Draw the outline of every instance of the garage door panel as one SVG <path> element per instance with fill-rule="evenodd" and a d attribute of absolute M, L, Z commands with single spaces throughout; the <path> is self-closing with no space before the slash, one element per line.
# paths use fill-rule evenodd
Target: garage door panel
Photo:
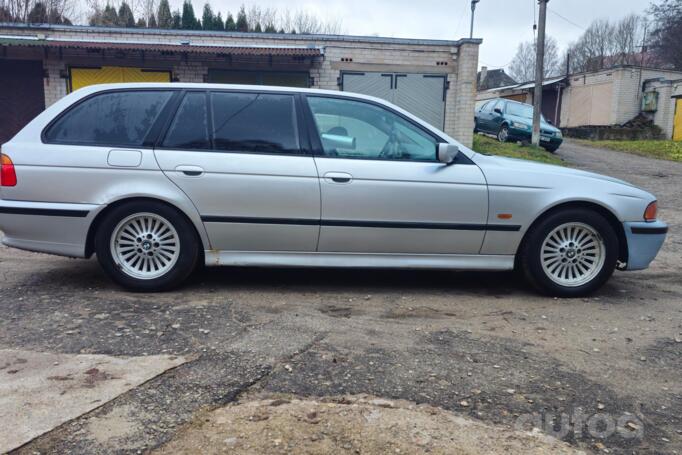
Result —
<path fill-rule="evenodd" d="M 417 74 L 408 74 L 396 76 L 394 104 L 408 111 L 432 125 L 442 129 L 444 122 L 445 98 L 444 100 L 445 76 L 433 76 Z"/>
<path fill-rule="evenodd" d="M 43 67 L 41 61 L 5 60 L 0 60 L 0 144 L 8 141 L 22 128 L 45 108 L 45 104 L 43 80 Z"/>
<path fill-rule="evenodd" d="M 370 72 L 354 73 L 342 73 L 342 90 L 381 98 L 395 104 L 438 128 L 442 129 L 444 125 L 446 75 L 432 75 L 408 73 L 390 73 Z"/>
<path fill-rule="evenodd" d="M 347 73 L 343 74 L 343 90 L 377 97 L 393 103 L 393 75 L 386 73 L 373 73 Z"/>
<path fill-rule="evenodd" d="M 71 90 L 74 91 L 87 86 L 101 84 L 117 83 L 156 82 L 170 82 L 170 71 L 150 70 L 140 68 L 126 67 L 113 67 L 105 66 L 94 68 L 79 68 L 73 67 L 70 69 L 71 75 Z"/>

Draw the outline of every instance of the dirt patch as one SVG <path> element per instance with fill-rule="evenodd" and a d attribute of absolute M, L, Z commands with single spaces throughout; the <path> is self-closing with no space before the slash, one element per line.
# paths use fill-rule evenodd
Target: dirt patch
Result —
<path fill-rule="evenodd" d="M 428 405 L 420 405 L 400 400 L 393 401 L 364 395 L 324 398 L 317 400 L 300 399 L 292 396 L 279 396 L 237 403 L 201 415 L 172 441 L 156 452 L 160 454 L 197 453 L 211 454 L 228 452 L 238 454 L 291 453 L 305 454 L 346 453 L 380 454 L 391 453 L 451 453 L 455 446 L 458 454 L 572 454 L 583 453 L 555 439 L 535 433 L 514 431 L 508 428 L 480 423 Z"/>

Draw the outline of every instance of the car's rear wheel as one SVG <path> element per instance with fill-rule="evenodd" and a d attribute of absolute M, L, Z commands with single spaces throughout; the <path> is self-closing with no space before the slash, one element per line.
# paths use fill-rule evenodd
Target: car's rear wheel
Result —
<path fill-rule="evenodd" d="M 541 291 L 550 295 L 565 297 L 578 297 L 592 293 L 604 284 L 612 274 L 617 263 L 619 247 L 618 238 L 612 226 L 603 216 L 593 210 L 583 209 L 569 209 L 553 213 L 540 221 L 527 235 L 520 252 L 520 263 L 529 282 Z"/>
<path fill-rule="evenodd" d="M 199 256 L 199 241 L 192 225 L 186 217 L 175 209 L 162 203 L 138 201 L 119 206 L 107 213 L 99 226 L 95 239 L 95 249 L 99 262 L 107 274 L 116 282 L 127 289 L 135 291 L 164 291 L 180 285 L 195 269 Z"/>
<path fill-rule="evenodd" d="M 497 137 L 498 141 L 501 142 L 507 142 L 509 139 L 509 129 L 507 125 L 502 125 L 498 132 Z"/>

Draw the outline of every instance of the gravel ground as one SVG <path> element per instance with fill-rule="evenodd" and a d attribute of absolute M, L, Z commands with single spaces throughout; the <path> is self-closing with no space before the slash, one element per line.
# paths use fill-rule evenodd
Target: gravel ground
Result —
<path fill-rule="evenodd" d="M 291 400 L 317 400 L 364 395 L 436 407 L 457 417 L 476 419 L 489 428 L 526 430 L 536 426 L 582 450 L 615 453 L 682 453 L 682 275 L 679 270 L 682 239 L 682 164 L 655 160 L 567 143 L 557 153 L 574 166 L 623 178 L 657 194 L 663 218 L 672 229 L 659 257 L 646 272 L 617 272 L 602 290 L 591 298 L 568 300 L 539 297 L 512 273 L 466 273 L 411 271 L 250 269 L 230 268 L 208 269 L 178 292 L 151 295 L 123 293 L 105 278 L 95 261 L 73 260 L 1 248 L 0 258 L 0 347 L 60 353 L 88 353 L 124 356 L 163 354 L 181 355 L 193 359 L 19 449 L 18 453 L 123 453 L 182 446 L 183 438 L 197 437 L 197 418 L 231 403 L 281 394 Z M 296 448 L 274 438 L 269 452 L 296 452 Z M 331 448 L 345 449 L 343 434 L 329 433 Z M 423 428 L 440 428 L 435 420 Z"/>

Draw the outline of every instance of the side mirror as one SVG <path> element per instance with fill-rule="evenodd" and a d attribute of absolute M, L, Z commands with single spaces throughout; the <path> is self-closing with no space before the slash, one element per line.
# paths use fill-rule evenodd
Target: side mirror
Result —
<path fill-rule="evenodd" d="M 438 161 L 444 164 L 448 165 L 452 164 L 455 160 L 459 152 L 459 148 L 457 145 L 445 143 L 439 143 L 437 151 L 437 157 Z"/>
<path fill-rule="evenodd" d="M 553 124 L 552 120 L 547 119 L 546 122 L 551 125 L 553 125 Z"/>
<path fill-rule="evenodd" d="M 502 110 L 500 108 L 496 108 L 495 107 L 494 112 L 500 115 L 502 115 Z"/>

